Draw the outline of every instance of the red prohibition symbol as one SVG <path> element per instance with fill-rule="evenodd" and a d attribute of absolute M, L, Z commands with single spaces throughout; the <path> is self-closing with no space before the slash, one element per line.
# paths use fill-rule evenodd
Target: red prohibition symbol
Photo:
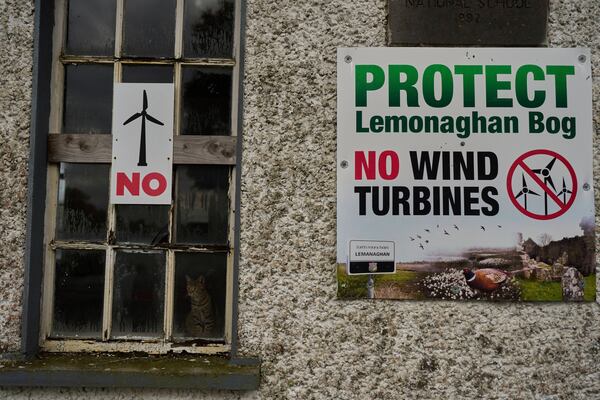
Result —
<path fill-rule="evenodd" d="M 515 207 L 522 213 L 531 218 L 539 220 L 548 220 L 556 218 L 564 214 L 573 204 L 575 200 L 577 192 L 577 178 L 574 170 L 568 160 L 561 155 L 553 151 L 545 149 L 538 149 L 529 151 L 518 157 L 510 167 L 507 176 L 507 191 L 509 198 Z M 557 186 L 552 179 L 552 169 L 557 161 L 567 169 L 572 184 L 570 190 L 566 185 L 565 181 L 563 176 L 562 184 L 557 181 Z M 544 213 L 537 213 L 529 211 L 527 207 L 528 196 L 533 196 L 543 198 L 544 202 Z M 543 168 L 532 168 L 527 164 L 531 161 L 531 157 L 544 155 L 549 157 L 547 162 Z M 513 177 L 518 167 L 523 171 L 521 176 L 522 186 L 516 194 L 513 189 Z M 558 205 L 558 210 L 548 214 L 548 202 Z M 535 182 L 535 187 L 528 187 L 526 177 Z M 537 189 L 541 189 L 542 193 Z"/>

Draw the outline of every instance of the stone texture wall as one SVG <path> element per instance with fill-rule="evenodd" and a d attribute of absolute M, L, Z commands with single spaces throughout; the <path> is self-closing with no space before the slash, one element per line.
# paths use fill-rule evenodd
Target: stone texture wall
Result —
<path fill-rule="evenodd" d="M 29 150 L 28 145 L 30 120 L 33 35 L 33 5 L 26 1 L 0 0 L 0 234 L 2 244 L 0 255 L 0 352 L 19 350 L 20 342 L 21 299 L 23 288 L 23 248 L 25 240 L 25 223 L 27 203 L 27 179 Z"/>
<path fill-rule="evenodd" d="M 341 46 L 385 46 L 386 1 L 249 0 L 247 12 L 244 133 L 239 330 L 242 354 L 259 355 L 263 361 L 262 385 L 259 392 L 241 394 L 168 391 L 22 389 L 0 391 L 0 399 L 50 398 L 63 399 L 201 398 L 224 399 L 427 399 L 446 398 L 567 399 L 600 398 L 600 309 L 597 304 L 548 305 L 457 303 L 452 302 L 336 301 L 335 254 L 336 47 Z M 20 304 L 30 89 L 32 12 L 29 2 L 0 0 L 0 81 L 0 123 L 2 172 L 0 233 L 5 243 L 0 260 L 0 350 L 17 350 Z M 595 0 L 552 0 L 549 29 L 550 47 L 591 46 L 594 60 L 595 123 L 600 123 L 600 76 L 598 68 L 600 3 Z"/>

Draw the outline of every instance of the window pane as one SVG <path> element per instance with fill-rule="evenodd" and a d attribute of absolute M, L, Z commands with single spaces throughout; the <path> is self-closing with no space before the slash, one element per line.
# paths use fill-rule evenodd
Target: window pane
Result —
<path fill-rule="evenodd" d="M 114 270 L 114 284 L 112 314 L 112 336 L 144 336 L 157 337 L 163 335 L 163 321 L 165 278 L 165 252 L 149 252 L 145 253 L 127 252 L 117 252 Z"/>
<path fill-rule="evenodd" d="M 176 0 L 125 0 L 124 7 L 123 34 L 123 54 L 127 56 L 150 57 L 174 57 L 175 22 Z"/>
<path fill-rule="evenodd" d="M 87 55 L 110 56 L 114 55 L 114 46 L 115 24 L 116 4 L 116 0 L 68 0 L 68 15 L 66 49 L 66 53 L 70 55 Z"/>
<path fill-rule="evenodd" d="M 234 0 L 185 0 L 184 27 L 184 34 L 183 38 L 184 48 L 184 56 L 190 58 L 202 58 L 206 57 L 227 58 L 232 58 L 234 20 Z"/>
<path fill-rule="evenodd" d="M 175 238 L 177 243 L 218 244 L 226 245 L 227 241 L 229 203 L 228 191 L 229 177 L 229 166 L 179 166 L 177 170 L 177 190 Z"/>
<path fill-rule="evenodd" d="M 122 69 L 122 82 L 133 83 L 173 83 L 173 68 L 169 65 L 145 65 L 123 64 Z"/>
<path fill-rule="evenodd" d="M 57 239 L 70 240 L 97 240 L 104 241 L 106 237 L 106 226 L 109 189 L 109 165 L 99 164 L 81 164 L 61 163 L 60 168 L 58 195 L 58 203 L 56 233 Z"/>
<path fill-rule="evenodd" d="M 183 67 L 182 110 L 181 134 L 196 134 L 229 135 L 231 127 L 231 68 Z"/>
<path fill-rule="evenodd" d="M 53 323 L 52 330 L 52 336 L 86 338 L 97 338 L 101 337 L 104 287 L 105 251 L 64 250 L 58 249 L 56 253 L 56 258 Z"/>
<path fill-rule="evenodd" d="M 175 337 L 216 338 L 223 338 L 224 334 L 226 283 L 226 254 L 177 253 L 176 258 L 175 277 L 174 320 L 173 333 Z"/>
<path fill-rule="evenodd" d="M 68 133 L 111 133 L 113 79 L 113 64 L 79 64 L 79 65 L 65 65 L 65 80 L 63 122 L 63 132 Z"/>
<path fill-rule="evenodd" d="M 141 205 L 116 205 L 117 216 L 116 223 L 116 240 L 120 243 L 125 242 L 157 245 L 156 244 L 169 242 L 168 222 L 169 210 L 169 206 Z"/>

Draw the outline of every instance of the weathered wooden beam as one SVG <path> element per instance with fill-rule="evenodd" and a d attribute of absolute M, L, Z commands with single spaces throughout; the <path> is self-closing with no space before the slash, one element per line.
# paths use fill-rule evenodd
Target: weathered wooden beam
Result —
<path fill-rule="evenodd" d="M 219 136 L 179 135 L 174 137 L 173 154 L 175 164 L 205 164 L 236 165 L 236 137 L 230 136 Z"/>
<path fill-rule="evenodd" d="M 48 134 L 48 162 L 97 163 L 110 163 L 112 151 L 112 135 L 100 134 Z M 199 164 L 236 165 L 236 137 L 226 136 L 174 135 L 173 154 L 175 164 Z"/>
<path fill-rule="evenodd" d="M 50 134 L 48 137 L 48 162 L 102 163 L 110 163 L 112 150 L 112 135 L 88 134 Z"/>

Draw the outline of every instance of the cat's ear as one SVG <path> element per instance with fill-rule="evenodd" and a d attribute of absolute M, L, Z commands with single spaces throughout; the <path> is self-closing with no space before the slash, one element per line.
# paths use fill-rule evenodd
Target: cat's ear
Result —
<path fill-rule="evenodd" d="M 186 274 L 186 281 L 189 285 L 190 284 L 194 281 L 190 278 L 190 276 Z"/>

